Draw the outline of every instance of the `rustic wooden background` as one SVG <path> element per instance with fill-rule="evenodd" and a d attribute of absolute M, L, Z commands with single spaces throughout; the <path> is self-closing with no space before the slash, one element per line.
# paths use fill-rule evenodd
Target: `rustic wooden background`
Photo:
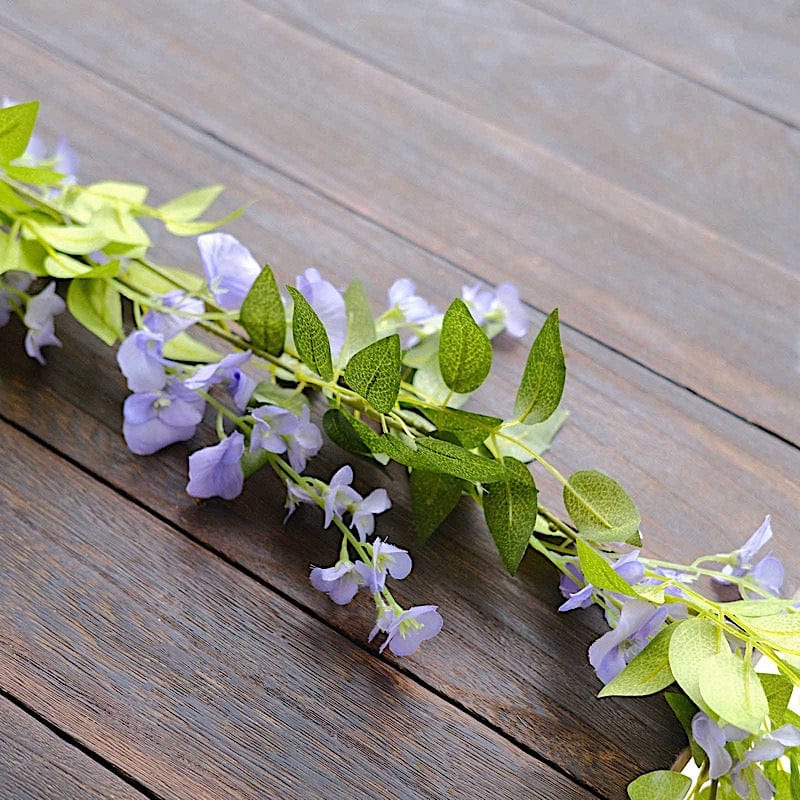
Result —
<path fill-rule="evenodd" d="M 229 185 L 221 210 L 256 201 L 230 228 L 286 282 L 312 264 L 340 284 L 361 276 L 377 309 L 393 279 L 406 274 L 442 308 L 465 282 L 515 280 L 537 325 L 554 305 L 560 307 L 569 371 L 565 403 L 573 413 L 552 454 L 560 470 L 597 467 L 617 477 L 640 503 L 649 554 L 686 557 L 735 547 L 771 512 L 791 590 L 799 584 L 798 491 L 800 428 L 800 3 L 732 0 L 347 0 L 188 0 L 182 1 L 8 0 L 0 6 L 0 94 L 42 101 L 42 130 L 51 142 L 64 133 L 80 152 L 82 179 L 114 178 L 148 183 L 157 202 L 210 182 Z M 399 592 L 405 603 L 437 602 L 446 620 L 443 633 L 408 660 L 397 660 L 364 642 L 372 620 L 367 602 L 340 610 L 307 584 L 308 564 L 334 561 L 335 544 L 309 508 L 282 527 L 281 488 L 267 477 L 253 480 L 239 500 L 197 506 L 184 493 L 188 445 L 145 459 L 127 453 L 119 433 L 125 384 L 108 349 L 63 317 L 57 324 L 64 346 L 42 368 L 22 354 L 22 329 L 11 324 L 0 336 L 0 797 L 13 798 L 620 798 L 633 775 L 671 764 L 683 741 L 662 700 L 600 700 L 585 650 L 604 625 L 591 611 L 559 617 L 554 573 L 530 554 L 515 579 L 506 576 L 478 517 L 465 507 L 424 550 L 414 546 L 406 493 L 396 473 L 360 469 L 359 487 L 389 486 L 395 506 L 380 522 L 382 533 L 413 550 L 417 566 Z M 485 408 L 504 414 L 527 348 L 505 342 L 496 361 Z M 194 243 L 164 241 L 158 257 L 198 269 Z M 328 476 L 346 457 L 331 445 L 314 468 Z M 554 506 L 557 488 L 543 476 L 540 488 Z"/>

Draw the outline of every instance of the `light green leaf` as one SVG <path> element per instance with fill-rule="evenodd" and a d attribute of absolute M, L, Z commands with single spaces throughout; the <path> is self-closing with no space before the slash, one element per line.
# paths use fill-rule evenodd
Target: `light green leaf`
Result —
<path fill-rule="evenodd" d="M 135 261 L 131 261 L 125 265 L 125 272 L 131 279 L 147 293 L 153 295 L 162 295 L 179 288 L 196 295 L 203 290 L 205 283 L 203 278 L 187 271 L 177 268 L 153 265 Z"/>
<path fill-rule="evenodd" d="M 178 236 L 196 236 L 218 228 L 232 221 L 241 215 L 245 209 L 245 206 L 234 211 L 222 219 L 214 221 L 189 221 L 185 222 L 169 220 L 165 222 L 165 228 L 171 233 Z"/>
<path fill-rule="evenodd" d="M 215 185 L 193 191 L 180 196 L 162 205 L 158 209 L 163 218 L 176 222 L 190 222 L 195 220 L 207 210 L 223 190 L 223 186 Z"/>
<path fill-rule="evenodd" d="M 493 353 L 491 343 L 484 332 L 473 319 L 465 303 L 459 299 L 454 299 L 444 316 L 440 338 L 438 359 L 442 377 L 448 388 L 458 393 L 469 393 L 475 391 L 483 382 L 490 371 Z"/>
<path fill-rule="evenodd" d="M 452 408 L 461 406 L 470 398 L 469 394 L 452 393 L 443 380 L 439 367 L 438 358 L 434 357 L 416 371 L 413 378 L 413 386 L 431 403 L 443 404 L 448 399 L 448 407 Z"/>
<path fill-rule="evenodd" d="M 240 316 L 241 323 L 247 332 L 254 347 L 278 357 L 283 351 L 286 337 L 286 313 L 280 293 L 271 268 L 266 264 L 250 289 L 242 304 Z"/>
<path fill-rule="evenodd" d="M 759 673 L 758 677 L 761 681 L 768 703 L 770 720 L 773 729 L 781 726 L 793 691 L 793 685 L 790 679 L 784 675 L 778 674 Z"/>
<path fill-rule="evenodd" d="M 369 345 L 352 356 L 348 362 L 344 371 L 344 379 L 351 388 L 368 401 L 372 408 L 379 413 L 386 414 L 390 413 L 394 407 L 399 391 L 401 379 L 401 364 L 400 341 L 398 334 L 392 334 Z"/>
<path fill-rule="evenodd" d="M 112 210 L 117 209 L 126 214 L 145 212 L 143 206 L 149 191 L 145 185 L 109 181 L 105 181 L 85 186 L 73 185 L 65 187 L 64 193 L 59 201 L 60 207 L 72 220 L 85 225 L 91 221 L 94 215 L 102 209 Z"/>
<path fill-rule="evenodd" d="M 57 185 L 65 176 L 49 167 L 41 166 L 34 167 L 30 166 L 7 166 L 5 169 L 7 175 L 11 178 L 28 184 L 40 186 L 44 185 L 49 186 Z"/>
<path fill-rule="evenodd" d="M 502 433 L 507 436 L 517 440 L 519 445 L 503 437 L 498 437 L 496 442 L 499 455 L 513 457 L 525 463 L 529 463 L 534 458 L 529 451 L 542 455 L 548 451 L 553 439 L 569 416 L 569 412 L 565 410 L 556 410 L 546 421 L 536 424 L 520 423 L 504 426 Z"/>
<path fill-rule="evenodd" d="M 756 600 L 741 600 L 728 602 L 721 604 L 723 610 L 725 614 L 738 617 L 755 618 L 770 616 L 792 609 L 794 600 L 775 598 L 764 598 Z M 800 621 L 800 615 L 796 618 Z"/>
<path fill-rule="evenodd" d="M 94 225 L 85 226 L 81 225 L 62 225 L 36 222 L 29 218 L 23 218 L 23 225 L 33 236 L 42 240 L 55 249 L 72 255 L 84 255 L 101 249 L 109 243 L 110 239 L 106 234 Z"/>
<path fill-rule="evenodd" d="M 693 617 L 676 624 L 676 628 L 670 642 L 669 653 L 670 667 L 677 682 L 684 691 L 699 708 L 709 714 L 710 710 L 701 693 L 700 680 L 704 661 L 711 656 L 719 653 L 730 652 L 727 643 L 716 625 L 703 617 Z"/>
<path fill-rule="evenodd" d="M 457 505 L 463 493 L 464 481 L 456 477 L 415 468 L 411 473 L 409 479 L 412 515 L 417 536 L 424 543 L 437 530 Z"/>
<path fill-rule="evenodd" d="M 120 295 L 107 279 L 90 279 L 71 281 L 67 291 L 67 307 L 74 318 L 108 345 L 112 345 L 124 336 Z"/>
<path fill-rule="evenodd" d="M 163 344 L 163 353 L 164 357 L 172 360 L 193 363 L 215 363 L 221 359 L 221 354 L 215 350 L 199 341 L 186 332 L 181 332 Z"/>
<path fill-rule="evenodd" d="M 331 381 L 333 377 L 333 370 L 329 340 L 324 325 L 314 310 L 299 291 L 293 287 L 287 285 L 287 290 L 294 301 L 293 322 L 293 335 L 298 354 L 304 363 L 326 381 Z"/>
<path fill-rule="evenodd" d="M 17 270 L 40 276 L 44 276 L 48 274 L 44 266 L 46 252 L 38 242 L 31 240 L 23 240 L 0 233 L 0 275 L 10 270 Z"/>
<path fill-rule="evenodd" d="M 691 779 L 684 775 L 672 771 L 660 770 L 642 775 L 629 784 L 627 789 L 630 800 L 685 800 L 692 785 Z"/>
<path fill-rule="evenodd" d="M 564 502 L 571 518 L 581 536 L 599 543 L 617 541 L 637 544 L 641 542 L 638 532 L 641 519 L 638 511 L 632 500 L 615 480 L 594 469 L 573 473 L 563 491 Z"/>
<path fill-rule="evenodd" d="M 506 568 L 511 575 L 515 574 L 528 547 L 530 538 L 533 532 L 538 511 L 538 491 L 530 471 L 522 462 L 510 458 L 503 461 L 508 476 L 502 481 L 484 485 L 483 506 L 485 520 Z"/>
<path fill-rule="evenodd" d="M 102 181 L 87 186 L 82 192 L 87 196 L 94 196 L 101 202 L 94 207 L 98 209 L 101 204 L 109 202 L 117 202 L 129 206 L 138 206 L 144 204 L 149 193 L 148 187 L 144 185 L 124 182 L 108 181 Z"/>
<path fill-rule="evenodd" d="M 408 350 L 404 352 L 403 359 L 404 364 L 414 369 L 419 369 L 431 362 L 435 363 L 438 371 L 438 355 L 440 339 L 440 333 L 437 331 L 426 336 L 418 343 Z"/>
<path fill-rule="evenodd" d="M 6 182 L 0 179 L 0 207 L 13 212 L 24 212 L 32 209 L 32 206 L 16 193 L 16 191 Z"/>
<path fill-rule="evenodd" d="M 503 421 L 499 418 L 448 408 L 446 409 L 424 409 L 426 416 L 436 427 L 439 432 L 449 434 L 441 438 L 445 438 L 467 448 L 474 448 L 481 444 L 495 431 L 501 426 Z"/>
<path fill-rule="evenodd" d="M 252 397 L 254 403 L 277 405 L 290 411 L 298 417 L 302 412 L 303 408 L 310 405 L 308 399 L 303 393 L 291 388 L 283 387 L 269 381 L 261 381 L 255 388 Z"/>
<path fill-rule="evenodd" d="M 726 722 L 753 733 L 757 733 L 769 711 L 768 701 L 761 683 L 755 670 L 743 658 L 725 651 L 709 656 L 702 661 L 699 679 L 699 687 L 702 698 L 710 709 Z"/>
<path fill-rule="evenodd" d="M 34 128 L 39 107 L 39 102 L 29 102 L 0 109 L 0 164 L 7 164 L 23 155 L 26 149 Z"/>
<path fill-rule="evenodd" d="M 91 227 L 97 230 L 107 237 L 109 242 L 118 243 L 135 246 L 146 247 L 150 245 L 150 238 L 144 229 L 134 218 L 130 212 L 120 207 L 104 206 L 93 215 L 90 223 Z"/>
<path fill-rule="evenodd" d="M 669 643 L 677 625 L 671 624 L 664 627 L 647 645 L 643 650 L 634 657 L 624 670 L 620 673 L 600 691 L 598 697 L 615 696 L 640 696 L 652 694 L 669 686 L 674 680 L 669 664 Z"/>
<path fill-rule="evenodd" d="M 579 558 L 581 570 L 587 582 L 591 584 L 597 589 L 606 590 L 633 597 L 638 597 L 637 590 L 616 572 L 608 561 L 584 541 L 577 539 L 576 544 L 577 553 Z"/>
<path fill-rule="evenodd" d="M 558 320 L 558 309 L 555 309 L 547 319 L 531 347 L 516 398 L 514 412 L 519 422 L 539 423 L 544 421 L 556 411 L 564 389 L 566 370 L 564 356 L 561 344 Z"/>
<path fill-rule="evenodd" d="M 665 692 L 664 697 L 684 729 L 688 739 L 693 758 L 697 766 L 701 765 L 705 758 L 705 753 L 694 740 L 691 725 L 693 719 L 695 715 L 699 710 L 693 701 L 684 694 L 676 692 Z"/>
<path fill-rule="evenodd" d="M 69 279 L 74 278 L 92 278 L 113 277 L 119 272 L 120 266 L 119 261 L 111 261 L 105 264 L 100 264 L 92 266 L 72 257 L 62 253 L 58 253 L 54 256 L 46 256 L 44 263 L 44 267 L 48 275 L 57 278 Z"/>
<path fill-rule="evenodd" d="M 756 618 L 748 619 L 749 626 L 758 634 L 759 638 L 766 639 L 775 650 L 781 651 L 785 650 L 794 651 L 800 650 L 800 612 L 794 611 L 784 612 Z"/>
<path fill-rule="evenodd" d="M 354 354 L 373 342 L 376 338 L 375 325 L 368 299 L 360 280 L 356 279 L 351 282 L 345 291 L 344 296 L 347 318 L 347 334 L 340 358 L 340 363 L 347 363 Z"/>

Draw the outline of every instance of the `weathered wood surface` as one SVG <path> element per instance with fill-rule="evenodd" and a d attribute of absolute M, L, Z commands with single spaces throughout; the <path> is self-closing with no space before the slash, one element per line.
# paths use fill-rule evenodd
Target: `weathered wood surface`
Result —
<path fill-rule="evenodd" d="M 1 29 L 0 71 L 10 94 L 42 98 L 48 129 L 68 133 L 84 158 L 83 177 L 140 178 L 162 200 L 200 183 L 222 182 L 236 188 L 227 204 L 259 198 L 258 204 L 230 228 L 287 280 L 310 263 L 344 283 L 353 273 L 364 277 L 376 308 L 393 277 L 408 273 L 441 307 L 474 272 L 490 281 L 502 276 L 475 260 L 478 235 L 490 231 L 486 251 L 504 248 L 492 230 L 510 210 L 472 207 L 474 230 L 465 251 L 454 237 L 451 215 L 471 198 L 456 196 L 456 189 L 504 180 L 490 136 L 475 137 L 474 149 L 491 168 L 475 165 L 470 184 L 430 168 L 428 142 L 449 170 L 457 110 L 416 99 L 412 93 L 283 26 L 264 28 L 261 15 L 212 25 L 231 41 L 249 19 L 259 44 L 228 53 L 264 79 L 261 94 L 275 118 L 263 119 L 262 146 L 240 100 L 218 81 L 180 106 L 184 123 L 150 105 L 165 103 L 163 82 L 185 80 L 177 66 L 197 57 L 197 81 L 205 80 L 190 24 L 173 22 L 191 9 L 167 8 L 141 42 L 135 38 L 146 26 L 116 7 L 128 43 L 118 48 L 126 58 L 139 54 L 129 83 L 141 103 L 103 80 Z M 144 460 L 126 453 L 118 431 L 124 387 L 110 352 L 69 323 L 58 324 L 65 346 L 43 370 L 21 354 L 19 327 L 2 332 L 0 379 L 1 415 L 229 561 L 230 567 L 154 522 L 149 547 L 192 548 L 193 577 L 226 569 L 280 605 L 274 591 L 295 603 L 293 614 L 328 643 L 311 668 L 355 662 L 371 681 L 400 681 L 416 697 L 428 685 L 455 717 L 494 741 L 477 720 L 490 722 L 519 763 L 536 765 L 532 775 L 551 775 L 534 758 L 541 755 L 607 797 L 623 797 L 625 782 L 639 770 L 668 764 L 681 738 L 658 702 L 595 701 L 596 684 L 585 662 L 585 648 L 603 626 L 593 615 L 556 616 L 558 596 L 550 570 L 528 557 L 517 580 L 504 577 L 481 523 L 465 508 L 417 558 L 415 572 L 401 589 L 404 602 L 439 602 L 448 623 L 444 635 L 401 665 L 409 680 L 362 648 L 370 612 L 337 609 L 305 583 L 309 563 L 335 559 L 333 538 L 318 532 L 318 518 L 309 510 L 283 530 L 273 481 L 257 481 L 235 504 L 209 503 L 200 509 L 184 495 L 186 446 Z M 800 560 L 786 546 L 797 525 L 798 451 L 576 333 L 567 333 L 570 422 L 560 436 L 554 462 L 565 471 L 595 465 L 617 476 L 637 499 L 646 517 L 649 551 L 666 556 L 734 546 L 771 510 L 795 586 L 800 573 Z M 71 27 L 62 20 L 71 57 L 121 82 L 108 58 L 76 45 L 92 40 L 100 17 L 74 11 Z M 412 546 L 407 500 L 392 474 L 366 469 L 361 488 L 391 483 L 395 506 L 381 527 L 393 541 Z M 83 729 L 72 696 L 32 690 L 24 702 L 79 738 Z M 497 397 L 511 392 L 525 355 L 522 347 L 503 349 L 491 379 L 501 390 L 481 402 L 501 412 Z M 335 158 L 319 117 L 330 116 L 349 97 L 353 129 L 341 133 L 346 148 Z M 350 185 L 341 172 L 348 159 L 374 175 L 393 175 L 400 194 L 372 197 L 363 176 Z M 741 317 L 738 335 L 746 344 L 744 373 L 765 358 L 761 343 L 752 344 L 760 319 L 755 311 Z M 306 82 L 319 71 L 333 100 L 293 108 L 299 78 Z M 549 218 L 588 238 L 587 217 L 571 202 L 559 205 Z M 397 128 L 364 139 L 381 104 L 402 103 Z M 97 563 L 110 587 L 139 567 L 109 554 Z M 675 260 L 653 259 L 653 297 L 663 299 Z M 53 8 L 55 22 L 12 13 L 14 27 L 34 25 L 38 37 L 51 38 L 61 9 Z M 292 657 L 309 669 L 309 655 L 284 656 L 263 647 L 260 656 L 278 672 L 292 670 Z M 695 289 L 706 305 L 718 289 L 703 255 Z M 653 342 L 670 330 L 653 303 L 641 314 Z M 23 462 L 52 464 L 29 440 L 12 435 Z M 95 718 L 85 735 L 98 753 L 108 734 L 105 719 Z M 111 496 L 68 469 L 70 491 Z M 189 241 L 170 247 L 170 257 L 195 263 L 194 244 Z M 251 740 L 235 718 L 228 730 L 245 756 Z M 569 256 L 546 261 L 556 292 Z M 317 474 L 330 475 L 343 455 L 332 450 L 316 466 Z M 417 718 L 402 710 L 394 727 L 412 736 Z M 156 79 L 149 39 L 162 42 L 161 76 Z M 625 243 L 643 236 L 641 215 L 633 214 Z M 267 57 L 287 62 L 267 80 L 260 64 Z M 704 324 L 731 331 L 715 305 Z M 229 631 L 207 629 L 206 644 L 216 648 Z M 49 594 L 36 613 L 46 616 L 61 608 Z M 607 234 L 618 237 L 624 209 L 616 209 Z M 760 391 L 767 406 L 778 390 L 765 377 Z M 175 730 L 168 717 L 155 732 L 164 743 Z M 206 128 L 248 151 L 239 153 L 203 132 Z M 125 518 L 143 518 L 118 496 L 115 501 Z M 103 691 L 88 668 L 86 696 Z M 187 693 L 193 673 L 185 666 L 176 676 Z M 647 343 L 633 337 L 629 350 L 640 360 Z M 710 396 L 716 376 L 705 375 L 698 391 Z M 256 770 L 272 770 L 277 754 L 264 755 Z M 611 286 L 625 269 L 615 262 L 607 268 Z M 650 365 L 675 379 L 665 356 Z M 193 716 L 185 730 L 196 738 L 204 732 Z M 310 143 L 307 125 L 316 126 L 318 154 Z M 1 471 L 16 492 L 20 475 Z M 182 790 L 197 791 L 191 768 Z M 412 228 L 397 223 L 404 213 L 417 220 Z M 439 777 L 454 793 L 455 773 Z M 431 196 L 446 184 L 451 200 Z M 124 602 L 137 602 L 135 579 Z M 415 128 L 420 115 L 437 127 Z M 233 780 L 217 769 L 209 781 Z M 446 231 L 435 242 L 424 229 Z M 718 351 L 707 364 L 719 365 L 725 354 Z M 289 139 L 290 121 L 297 127 L 297 143 Z M 273 124 L 285 141 L 276 149 Z M 566 174 L 561 159 L 551 178 Z M 125 730 L 134 749 L 138 733 Z M 555 488 L 543 480 L 543 498 Z M 158 588 L 152 574 L 147 593 Z"/>
<path fill-rule="evenodd" d="M 315 2 L 282 4 L 260 0 L 261 5 L 314 28 L 310 34 L 240 0 L 161 4 L 151 0 L 124 7 L 84 0 L 55 8 L 42 0 L 18 0 L 13 22 L 121 85 L 481 277 L 518 280 L 527 300 L 543 310 L 559 306 L 564 320 L 741 415 L 800 443 L 800 379 L 796 330 L 800 321 L 800 277 L 795 264 L 800 239 L 795 210 L 800 204 L 800 133 L 512 0 L 438 5 Z M 117 15 L 126 36 L 108 38 L 99 19 Z M 342 46 L 319 39 L 317 31 L 331 39 L 340 25 Z"/>
<path fill-rule="evenodd" d="M 2 560 L 0 622 L 7 643 L 0 655 L 0 687 L 59 723 L 63 729 L 163 798 L 330 798 L 533 797 L 582 800 L 591 795 L 409 678 L 376 660 L 297 607 L 139 509 L 5 424 L 0 422 L 0 512 Z M 43 503 L 55 486 L 63 488 L 61 503 Z"/>
<path fill-rule="evenodd" d="M 0 698 L 0 796 L 16 800 L 145 800 L 145 796 L 74 746 L 65 742 L 45 726 L 5 698 Z"/>

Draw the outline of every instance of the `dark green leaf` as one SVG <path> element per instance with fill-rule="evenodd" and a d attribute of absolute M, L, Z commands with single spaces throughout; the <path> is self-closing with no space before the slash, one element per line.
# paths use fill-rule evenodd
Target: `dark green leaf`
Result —
<path fill-rule="evenodd" d="M 600 472 L 592 470 L 574 472 L 563 491 L 564 502 L 571 518 L 581 536 L 597 542 L 609 542 L 616 541 L 640 544 L 638 531 L 641 519 L 638 511 L 632 500 L 616 481 Z"/>
<path fill-rule="evenodd" d="M 424 409 L 424 413 L 440 432 L 451 434 L 458 444 L 466 448 L 474 448 L 481 444 L 495 431 L 502 425 L 502 420 L 499 418 L 448 408 L 446 409 Z"/>
<path fill-rule="evenodd" d="M 330 345 L 327 333 L 322 322 L 314 310 L 299 291 L 293 287 L 287 285 L 287 290 L 294 301 L 293 322 L 293 335 L 296 348 L 301 359 L 307 366 L 327 381 L 331 381 L 333 377 L 333 370 Z"/>
<path fill-rule="evenodd" d="M 332 441 L 349 452 L 359 455 L 368 455 L 382 452 L 381 447 L 381 436 L 364 423 L 356 419 L 350 414 L 339 409 L 331 408 L 323 415 L 323 428 L 325 432 Z"/>
<path fill-rule="evenodd" d="M 344 378 L 348 385 L 369 402 L 373 409 L 382 414 L 389 414 L 394 407 L 399 392 L 401 379 L 401 364 L 400 339 L 396 333 L 368 345 L 353 355 L 348 362 L 344 371 Z"/>
<path fill-rule="evenodd" d="M 684 729 L 689 742 L 693 758 L 698 767 L 701 765 L 705 758 L 705 752 L 698 746 L 693 737 L 691 726 L 692 721 L 695 715 L 699 710 L 693 701 L 684 694 L 676 692 L 665 692 L 664 697 Z"/>
<path fill-rule="evenodd" d="M 271 268 L 266 264 L 243 301 L 240 316 L 241 323 L 247 332 L 254 347 L 267 352 L 278 357 L 283 351 L 286 335 L 286 313 L 280 293 Z"/>
<path fill-rule="evenodd" d="M 502 481 L 484 485 L 483 508 L 487 526 L 497 546 L 506 569 L 513 575 L 517 570 L 526 551 L 535 525 L 538 509 L 537 497 L 538 492 L 531 474 L 526 466 L 512 457 L 503 461 L 507 471 L 507 477 Z"/>
<path fill-rule="evenodd" d="M 516 398 L 514 412 L 519 422 L 539 423 L 551 416 L 557 409 L 564 389 L 566 369 L 560 337 L 557 308 L 547 319 L 532 345 Z"/>
<path fill-rule="evenodd" d="M 426 541 L 440 526 L 458 503 L 462 495 L 464 483 L 461 479 L 454 476 L 416 469 L 411 472 L 409 480 L 413 521 L 417 535 L 422 542 Z"/>
<path fill-rule="evenodd" d="M 676 626 L 672 624 L 664 627 L 630 663 L 611 681 L 599 693 L 598 697 L 615 696 L 640 696 L 652 694 L 669 686 L 674 680 L 669 664 L 669 643 Z"/>
<path fill-rule="evenodd" d="M 691 778 L 672 771 L 660 770 L 642 775 L 629 784 L 627 789 L 630 800 L 685 800 L 692 785 Z"/>
<path fill-rule="evenodd" d="M 456 298 L 445 313 L 442 325 L 439 349 L 439 364 L 442 377 L 449 389 L 459 393 L 468 393 L 474 391 L 483 383 L 489 372 L 492 361 L 492 346 L 484 331 L 476 324 L 464 302 Z"/>
<path fill-rule="evenodd" d="M 352 281 L 345 291 L 344 296 L 347 318 L 347 333 L 341 356 L 341 363 L 346 363 L 354 354 L 373 342 L 376 336 L 374 320 L 368 299 L 360 280 L 356 279 Z"/>
<path fill-rule="evenodd" d="M 122 321 L 121 300 L 120 295 L 107 279 L 88 279 L 71 281 L 67 293 L 67 307 L 74 318 L 108 345 L 112 345 L 124 336 Z"/>
<path fill-rule="evenodd" d="M 25 151 L 35 126 L 39 106 L 39 102 L 29 102 L 0 109 L 0 164 L 7 164 L 23 155 Z"/>

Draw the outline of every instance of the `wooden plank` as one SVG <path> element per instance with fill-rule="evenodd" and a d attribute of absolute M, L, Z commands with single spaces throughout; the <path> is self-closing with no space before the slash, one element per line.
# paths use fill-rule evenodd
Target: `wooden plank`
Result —
<path fill-rule="evenodd" d="M 753 3 L 746 0 L 648 0 L 641 2 L 614 0 L 600 4 L 586 0 L 522 0 L 529 5 L 556 15 L 563 20 L 604 38 L 671 70 L 704 84 L 749 106 L 798 127 L 800 120 L 800 11 L 795 0 L 774 0 L 768 3 Z"/>
<path fill-rule="evenodd" d="M 224 797 L 366 798 L 495 797 L 587 798 L 591 795 L 411 680 L 366 653 L 280 597 L 121 498 L 5 424 L 0 424 L 0 506 L 2 563 L 0 624 L 7 645 L 0 654 L 0 685 L 106 759 L 110 759 L 160 797 L 187 800 Z M 54 486 L 67 502 L 54 503 Z"/>
<path fill-rule="evenodd" d="M 585 661 L 585 648 L 603 625 L 590 615 L 560 618 L 551 610 L 559 603 L 550 571 L 528 558 L 518 579 L 505 578 L 481 523 L 465 511 L 427 548 L 417 552 L 417 565 L 404 599 L 409 602 L 439 600 L 447 617 L 446 635 L 451 638 L 442 656 L 430 650 L 403 665 L 428 684 L 599 787 L 619 789 L 638 770 L 667 764 L 681 740 L 662 705 L 597 701 Z M 564 471 L 596 465 L 619 478 L 638 500 L 647 518 L 648 548 L 654 555 L 695 557 L 705 550 L 737 547 L 768 510 L 773 512 L 778 535 L 797 528 L 797 452 L 574 334 L 566 336 L 570 369 L 567 404 L 574 416 L 559 438 L 555 462 Z M 10 37 L 9 61 L 17 66 L 19 86 L 45 92 L 50 122 L 63 129 L 75 104 L 81 108 L 80 135 L 89 178 L 104 175 L 131 152 L 139 178 L 155 186 L 159 200 L 203 176 L 239 187 L 245 198 L 259 193 L 264 203 L 236 223 L 235 229 L 261 258 L 267 253 L 284 281 L 311 262 L 345 282 L 355 265 L 370 265 L 362 273 L 374 302 L 401 269 L 418 279 L 427 295 L 443 305 L 464 279 L 458 271 L 342 209 L 132 101 L 122 101 L 102 83 Z M 28 360 L 14 342 L 21 334 L 7 329 L 8 355 L 0 370 L 4 413 L 62 451 L 217 548 L 361 641 L 369 623 L 345 610 L 335 609 L 304 582 L 308 563 L 319 563 L 321 551 L 335 558 L 333 540 L 297 535 L 299 529 L 320 523 L 313 514 L 300 518 L 283 534 L 274 483 L 253 483 L 243 500 L 230 506 L 212 503 L 200 510 L 184 495 L 186 447 L 178 447 L 146 460 L 125 453 L 119 434 L 120 407 L 125 391 L 110 352 L 59 321 L 65 351 L 53 353 L 45 371 Z M 361 489 L 377 483 L 391 489 L 396 506 L 380 529 L 394 541 L 413 546 L 404 485 L 373 471 L 363 473 Z M 507 411 L 497 403 L 512 392 L 525 356 L 523 348 L 501 348 L 492 378 L 495 393 L 483 401 L 490 410 Z M 329 476 L 341 457 L 329 451 L 315 473 Z M 790 558 L 791 582 L 796 582 L 800 569 L 784 538 L 779 553 Z M 612 732 L 620 750 L 599 751 L 596 746 Z M 178 251 L 196 260 L 191 241 Z M 556 490 L 543 479 L 543 501 Z M 491 592 L 474 592 L 474 586 L 493 587 Z M 564 680 L 573 693 L 564 698 Z M 117 165 L 112 174 L 125 178 Z"/>
<path fill-rule="evenodd" d="M 392 5 L 392 15 L 377 15 L 381 58 L 401 54 L 426 75 L 450 76 L 451 97 L 440 99 L 241 2 L 141 3 L 126 7 L 83 0 L 65 7 L 29 0 L 17 3 L 13 21 L 111 79 L 406 237 L 485 278 L 518 280 L 527 299 L 541 308 L 561 307 L 562 318 L 693 390 L 795 442 L 800 442 L 800 381 L 796 334 L 800 304 L 800 277 L 793 265 L 800 241 L 795 215 L 800 204 L 800 135 L 523 6 L 502 0 L 419 16 L 411 4 Z M 303 6 L 316 16 L 347 14 L 347 10 L 321 2 Z M 108 37 L 101 19 L 114 18 L 125 37 Z M 456 48 L 461 60 L 448 65 Z"/>
<path fill-rule="evenodd" d="M 21 800 L 28 797 L 37 800 L 143 800 L 145 796 L 75 747 L 69 745 L 46 727 L 6 699 L 0 696 L 0 797 L 4 800 Z"/>

